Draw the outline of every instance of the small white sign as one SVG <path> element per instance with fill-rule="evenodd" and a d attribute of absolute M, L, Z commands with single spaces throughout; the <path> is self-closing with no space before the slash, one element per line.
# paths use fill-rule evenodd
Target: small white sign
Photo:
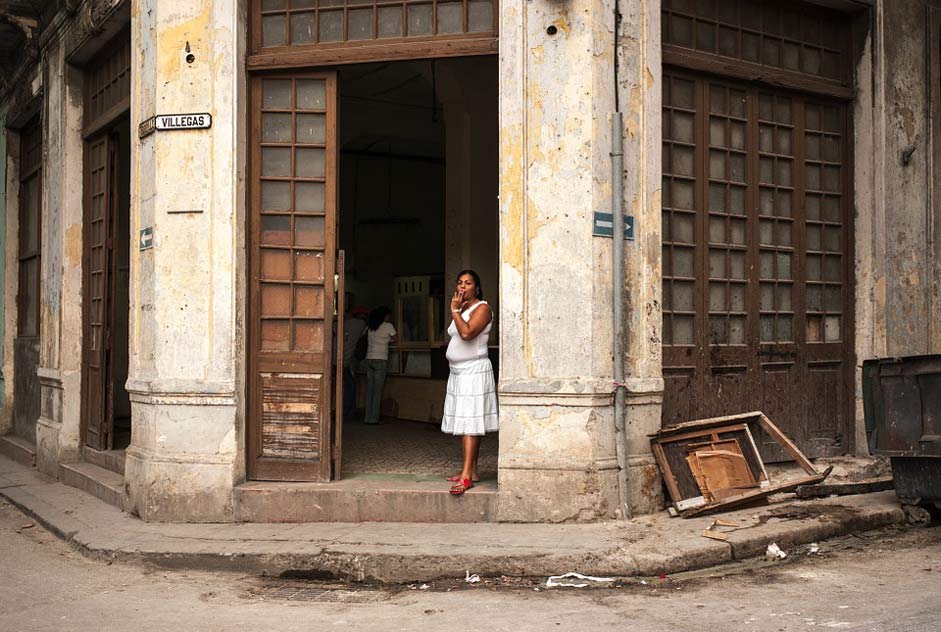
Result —
<path fill-rule="evenodd" d="M 169 131 L 189 129 L 203 129 L 210 128 L 212 119 L 211 114 L 207 113 L 192 113 L 188 114 L 178 114 L 156 115 L 155 128 L 158 131 Z"/>

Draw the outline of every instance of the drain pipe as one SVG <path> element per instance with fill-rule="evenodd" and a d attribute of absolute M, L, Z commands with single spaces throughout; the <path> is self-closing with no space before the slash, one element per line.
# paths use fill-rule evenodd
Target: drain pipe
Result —
<path fill-rule="evenodd" d="M 618 473 L 619 511 L 623 519 L 630 518 L 625 438 L 624 333 L 624 226 L 623 203 L 623 132 L 622 115 L 619 108 L 618 58 L 619 30 L 621 19 L 619 0 L 614 1 L 614 74 L 615 110 L 612 115 L 612 148 L 611 153 L 612 163 L 613 277 L 613 344 L 614 366 L 613 374 L 615 391 L 614 410 L 615 437 Z"/>

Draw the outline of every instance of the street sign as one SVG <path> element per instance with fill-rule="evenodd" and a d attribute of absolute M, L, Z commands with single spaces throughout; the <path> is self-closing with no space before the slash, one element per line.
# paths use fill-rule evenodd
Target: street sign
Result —
<path fill-rule="evenodd" d="M 142 251 L 153 248 L 153 228 L 151 225 L 140 230 L 139 235 L 139 250 Z"/>
<path fill-rule="evenodd" d="M 205 129 L 211 127 L 212 116 L 208 113 L 193 113 L 187 114 L 156 115 L 155 129 L 158 131 L 169 131 L 191 129 Z"/>
<path fill-rule="evenodd" d="M 188 114 L 169 114 L 153 116 L 141 122 L 138 127 L 138 133 L 139 139 L 143 139 L 156 131 L 173 131 L 195 129 L 206 129 L 211 127 L 212 119 L 211 114 L 207 113 L 192 113 Z"/>
<path fill-rule="evenodd" d="M 613 237 L 613 213 L 595 212 L 593 218 L 593 235 L 603 237 Z M 624 238 L 630 240 L 634 240 L 634 219 L 632 215 L 624 215 Z"/>

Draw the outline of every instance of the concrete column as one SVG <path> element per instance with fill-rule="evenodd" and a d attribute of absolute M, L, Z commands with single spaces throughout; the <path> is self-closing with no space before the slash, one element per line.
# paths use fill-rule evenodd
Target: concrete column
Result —
<path fill-rule="evenodd" d="M 592 236 L 593 211 L 610 209 L 610 119 L 614 107 L 613 42 L 613 4 L 607 0 L 574 0 L 563 3 L 536 0 L 501 3 L 500 36 L 500 140 L 501 360 L 499 386 L 501 417 L 499 466 L 500 519 L 507 521 L 573 521 L 612 518 L 618 505 L 617 464 L 614 438 L 612 376 L 611 240 Z"/>
<path fill-rule="evenodd" d="M 147 520 L 223 521 L 232 519 L 232 488 L 244 477 L 242 387 L 241 303 L 235 297 L 243 294 L 244 181 L 244 17 L 231 2 L 217 0 L 189 3 L 143 0 L 132 8 L 132 56 L 134 67 L 131 104 L 132 140 L 130 350 L 129 392 L 132 400 L 132 441 L 127 453 L 126 474 L 129 509 Z M 137 141 L 136 125 L 155 114 L 210 112 L 213 118 L 211 129 L 154 133 Z M 138 243 L 139 230 L 153 228 L 153 248 L 141 250 Z"/>
<path fill-rule="evenodd" d="M 43 179 L 41 284 L 39 377 L 41 390 L 40 416 L 36 428 L 36 461 L 38 469 L 51 476 L 57 476 L 59 463 L 78 460 L 80 437 L 82 306 L 82 222 L 83 218 L 82 191 L 82 87 L 81 72 L 67 65 L 62 44 L 56 43 L 45 52 L 43 64 L 44 102 L 43 125 Z"/>
<path fill-rule="evenodd" d="M 624 211 L 634 217 L 635 240 L 625 245 L 626 319 L 625 369 L 626 399 L 626 429 L 629 505 L 633 514 L 650 513 L 662 509 L 662 488 L 660 474 L 651 452 L 648 435 L 660 429 L 663 391 L 662 360 L 661 183 L 662 176 L 661 159 L 662 130 L 661 123 L 662 79 L 660 13 L 660 0 L 628 0 L 620 2 L 623 18 L 620 30 L 619 102 L 624 119 L 625 156 Z"/>

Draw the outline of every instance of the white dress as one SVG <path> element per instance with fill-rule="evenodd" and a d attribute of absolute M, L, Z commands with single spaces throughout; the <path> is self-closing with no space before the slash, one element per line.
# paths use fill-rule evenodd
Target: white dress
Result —
<path fill-rule="evenodd" d="M 447 331 L 451 337 L 446 354 L 450 367 L 441 430 L 446 433 L 456 435 L 481 435 L 498 430 L 498 407 L 492 365 L 488 356 L 488 344 L 492 323 L 492 316 L 491 321 L 473 340 L 462 340 L 455 324 L 451 323 Z M 467 322 L 475 309 L 487 302 L 481 300 L 459 315 Z"/>

